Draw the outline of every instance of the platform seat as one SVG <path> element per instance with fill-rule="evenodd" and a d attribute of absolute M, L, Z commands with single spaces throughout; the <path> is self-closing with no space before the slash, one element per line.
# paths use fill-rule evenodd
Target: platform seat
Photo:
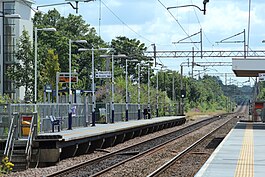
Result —
<path fill-rule="evenodd" d="M 52 126 L 52 132 L 54 132 L 54 127 L 57 126 L 58 128 L 58 132 L 60 132 L 61 127 L 61 123 L 62 119 L 60 117 L 56 118 L 55 116 L 51 115 L 50 114 L 49 118 L 51 122 Z M 47 115 L 46 117 L 48 117 Z"/>

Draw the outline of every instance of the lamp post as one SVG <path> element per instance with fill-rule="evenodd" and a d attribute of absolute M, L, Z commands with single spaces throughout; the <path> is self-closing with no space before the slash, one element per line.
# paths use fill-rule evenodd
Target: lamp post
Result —
<path fill-rule="evenodd" d="M 34 101 L 36 105 L 37 102 L 37 32 L 40 31 L 51 31 L 55 32 L 57 30 L 54 28 L 43 28 L 39 29 L 36 27 L 34 28 L 35 34 L 35 82 L 34 86 L 35 90 L 34 88 L 35 92 L 34 95 Z"/>
<path fill-rule="evenodd" d="M 159 80 L 159 72 L 157 72 L 156 83 L 156 117 L 160 116 L 159 115 L 159 99 L 158 101 L 159 92 L 158 94 L 159 86 L 158 82 Z M 165 68 L 167 67 L 165 66 L 164 65 L 160 63 L 157 63 L 155 64 L 161 66 L 160 70 L 162 71 L 162 68 L 166 67 Z M 159 71 L 159 69 L 155 69 L 158 71 Z"/>
<path fill-rule="evenodd" d="M 94 51 L 97 50 L 101 51 L 110 50 L 105 48 L 94 49 L 94 47 L 90 48 L 92 49 L 82 48 L 81 48 L 77 50 L 81 52 L 84 51 L 91 51 L 92 53 L 92 71 L 91 73 L 92 77 L 91 75 L 92 81 L 92 125 L 90 126 L 95 126 L 95 120 L 96 122 L 95 117 L 96 119 L 95 111 L 96 105 L 95 90 L 95 81 L 93 80 L 95 80 L 94 76 L 95 78 L 94 69 Z"/>
<path fill-rule="evenodd" d="M 148 107 L 147 107 L 149 114 L 148 115 L 148 119 L 152 118 L 151 117 L 150 108 L 151 108 L 150 103 L 151 102 L 150 99 L 150 67 L 151 61 L 146 62 L 143 66 L 147 66 L 148 68 L 148 74 L 147 75 L 148 79 L 147 77 L 148 81 Z"/>
<path fill-rule="evenodd" d="M 141 66 L 139 62 L 137 66 L 138 66 L 138 90 L 137 88 L 138 92 L 138 119 L 139 121 L 141 117 L 141 113 L 140 98 L 140 88 L 141 90 L 140 83 L 140 72 Z"/>
<path fill-rule="evenodd" d="M 112 114 L 111 112 L 111 123 L 114 123 L 115 108 L 114 105 L 114 95 L 115 91 L 114 84 L 115 84 L 114 77 L 114 58 L 124 58 L 127 56 L 125 55 L 114 55 L 112 52 L 112 55 L 100 55 L 100 57 L 105 58 L 111 57 L 112 59 L 112 75 L 111 73 L 112 77 L 111 76 L 112 84 L 112 90 L 111 88 L 112 92 L 111 105 Z M 113 48 L 112 50 L 114 50 Z"/>
<path fill-rule="evenodd" d="M 172 96 L 173 106 L 174 108 L 175 98 L 175 90 L 174 81 L 175 83 L 174 76 L 174 71 L 170 72 L 172 73 L 167 73 L 171 75 L 172 75 Z"/>
<path fill-rule="evenodd" d="M 189 7 L 194 7 L 200 10 L 201 11 L 203 11 L 204 16 L 206 13 L 206 5 L 209 1 L 210 0 L 205 0 L 203 1 L 204 9 L 202 9 L 199 7 L 195 5 L 186 5 L 180 6 L 168 7 L 167 10 L 174 8 L 178 8 Z"/>
<path fill-rule="evenodd" d="M 71 65 L 72 67 L 71 60 L 71 44 L 74 43 L 82 43 L 86 44 L 88 42 L 85 40 L 73 40 L 69 39 L 69 104 L 73 103 L 72 102 L 72 95 L 71 84 L 72 70 Z"/>
<path fill-rule="evenodd" d="M 129 107 L 128 103 L 128 58 L 126 58 L 126 66 L 125 70 L 126 68 L 125 72 L 126 76 L 125 75 L 126 79 L 126 115 L 125 120 L 128 121 L 129 117 L 128 119 L 129 115 L 129 113 L 128 108 L 129 110 L 128 105 Z M 129 60 L 131 62 L 138 62 L 138 60 Z"/>
<path fill-rule="evenodd" d="M 148 119 L 152 118 L 151 117 L 150 106 L 150 63 L 148 63 L 148 110 L 149 114 L 148 115 Z"/>
<path fill-rule="evenodd" d="M 158 90 L 158 84 L 159 78 L 159 74 L 157 71 L 156 76 L 156 117 L 160 116 L 159 115 L 159 106 L 158 95 L 159 97 Z M 154 69 L 158 71 L 160 69 Z"/>
<path fill-rule="evenodd" d="M 163 89 L 165 93 L 164 100 L 163 108 L 164 112 L 163 110 L 163 116 L 167 115 L 165 114 L 166 106 L 166 93 L 167 95 L 166 90 L 165 75 L 166 70 L 167 72 L 167 69 L 163 70 L 163 68 L 167 68 L 167 66 L 162 66 L 161 69 L 161 71 L 164 71 L 163 74 L 163 78 L 164 82 L 163 80 L 164 84 L 164 88 Z M 162 101 L 161 102 L 162 104 Z"/>
<path fill-rule="evenodd" d="M 180 83 L 181 87 L 181 93 L 180 104 L 179 107 L 180 105 L 179 109 L 180 107 L 179 111 L 180 109 L 180 114 L 183 115 L 184 115 L 184 105 L 185 91 L 183 88 L 183 65 L 181 65 L 181 73 L 180 71 L 181 75 L 181 85 Z"/>

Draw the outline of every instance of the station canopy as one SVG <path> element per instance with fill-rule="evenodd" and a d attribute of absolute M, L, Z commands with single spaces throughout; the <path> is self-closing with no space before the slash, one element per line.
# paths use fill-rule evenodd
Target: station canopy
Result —
<path fill-rule="evenodd" d="M 265 73 L 265 58 L 233 58 L 232 61 L 232 69 L 236 76 L 239 77 L 259 77 L 259 73 Z"/>

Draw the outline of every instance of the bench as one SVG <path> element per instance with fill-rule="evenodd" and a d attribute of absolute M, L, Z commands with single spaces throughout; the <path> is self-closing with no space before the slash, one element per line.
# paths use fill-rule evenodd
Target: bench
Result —
<path fill-rule="evenodd" d="M 50 115 L 52 116 L 49 116 L 52 126 L 52 132 L 54 132 L 54 127 L 57 126 L 58 126 L 58 132 L 60 132 L 61 124 L 61 118 L 55 118 L 57 117 Z"/>

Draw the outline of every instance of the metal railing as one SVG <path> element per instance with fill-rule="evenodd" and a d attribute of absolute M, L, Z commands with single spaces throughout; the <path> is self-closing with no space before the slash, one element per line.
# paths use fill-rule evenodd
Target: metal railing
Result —
<path fill-rule="evenodd" d="M 9 160 L 10 158 L 10 152 L 12 152 L 15 138 L 17 137 L 15 136 L 14 135 L 15 131 L 17 127 L 16 123 L 14 123 L 18 121 L 14 120 L 16 117 L 17 119 L 18 113 L 13 113 L 10 125 L 7 139 L 4 151 L 4 156 L 8 157 Z"/>
<path fill-rule="evenodd" d="M 61 130 L 68 129 L 69 103 L 39 103 L 37 104 L 10 104 L 5 108 L 6 112 L 0 113 L 0 115 L 5 116 L 5 121 L 8 120 L 8 122 L 4 129 L 6 133 L 5 137 L 7 137 L 7 130 L 10 125 L 11 115 L 10 113 L 14 112 L 23 113 L 27 112 L 32 113 L 37 109 L 37 116 L 35 119 L 37 126 L 36 131 L 43 133 L 47 132 L 51 132 L 52 128 L 52 124 L 50 118 L 48 117 L 53 116 L 56 118 L 61 119 Z M 72 127 L 85 127 L 90 125 L 92 116 L 92 104 L 88 103 L 88 101 L 84 101 L 84 103 L 74 103 L 70 105 L 75 108 L 75 113 L 72 117 Z M 111 106 L 107 103 L 97 103 L 96 112 L 96 123 L 111 123 Z M 166 104 L 160 103 L 158 111 L 159 112 L 158 116 L 167 116 L 178 115 L 178 109 L 180 107 L 176 104 Z M 114 122 L 118 122 L 125 121 L 126 103 L 114 103 L 115 112 L 114 117 Z M 129 114 L 129 120 L 138 120 L 138 104 L 128 104 Z M 144 119 L 144 110 L 148 106 L 145 104 L 141 104 L 140 108 L 140 119 Z M 150 109 L 151 117 L 152 118 L 156 117 L 156 105 L 151 105 Z M 2 136 L 4 131 L 0 132 L 0 136 Z M 16 128 L 19 130 L 19 127 Z"/>
<path fill-rule="evenodd" d="M 29 132 L 28 136 L 27 141 L 25 152 L 27 163 L 27 168 L 29 167 L 31 159 L 32 149 L 32 145 L 34 137 L 35 137 L 36 131 L 35 129 L 37 125 L 36 122 L 37 117 L 37 113 L 33 113 L 32 119 L 31 120 Z"/>

